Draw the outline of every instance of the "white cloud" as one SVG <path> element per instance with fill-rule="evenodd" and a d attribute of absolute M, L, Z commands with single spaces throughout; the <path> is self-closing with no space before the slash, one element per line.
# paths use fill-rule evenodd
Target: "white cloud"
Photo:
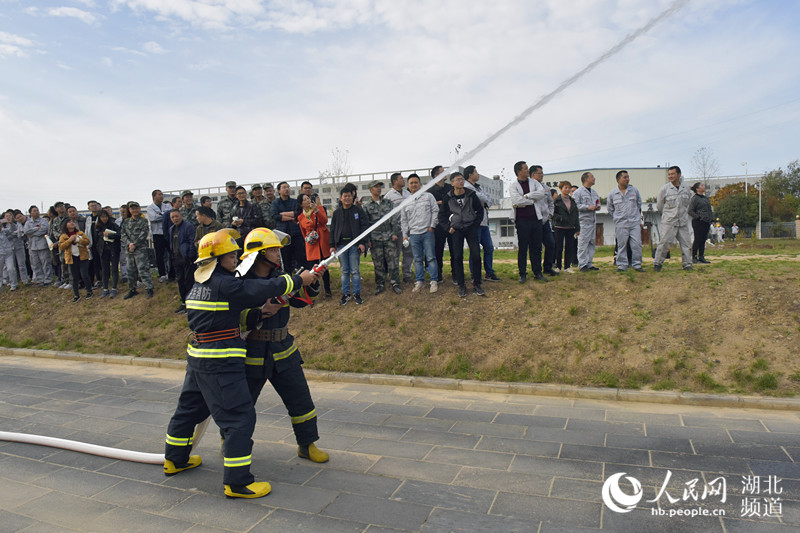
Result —
<path fill-rule="evenodd" d="M 112 59 L 108 57 L 103 57 L 101 58 L 101 62 L 104 66 L 108 67 L 112 67 L 114 63 Z"/>
<path fill-rule="evenodd" d="M 24 9 L 23 12 L 32 16 L 46 16 L 68 18 L 73 18 L 81 21 L 89 25 L 95 26 L 100 24 L 100 17 L 88 11 L 73 7 L 65 6 L 40 9 L 35 6 L 31 6 Z"/>
<path fill-rule="evenodd" d="M 148 53 L 158 55 L 166 53 L 166 50 L 158 43 L 154 41 L 145 42 L 142 46 L 143 50 Z"/>
<path fill-rule="evenodd" d="M 221 62 L 215 59 L 206 60 L 191 64 L 187 67 L 191 70 L 198 71 L 203 71 L 215 68 L 221 65 Z"/>
<path fill-rule="evenodd" d="M 72 7 L 61 6 L 63 7 L 49 8 L 44 12 L 49 16 L 58 17 L 74 18 L 83 22 L 89 25 L 99 25 L 100 21 L 97 16 L 87 11 Z"/>
<path fill-rule="evenodd" d="M 120 52 L 128 54 L 142 56 L 146 56 L 146 54 L 145 53 L 141 51 L 128 48 L 119 46 L 118 46 L 110 48 L 114 51 Z"/>
<path fill-rule="evenodd" d="M 61 63 L 60 63 L 57 65 L 60 69 L 68 71 L 73 71 L 74 69 L 68 65 Z"/>
<path fill-rule="evenodd" d="M 11 57 L 28 57 L 28 53 L 35 50 L 36 42 L 21 36 L 2 31 L 0 31 L 0 58 Z"/>

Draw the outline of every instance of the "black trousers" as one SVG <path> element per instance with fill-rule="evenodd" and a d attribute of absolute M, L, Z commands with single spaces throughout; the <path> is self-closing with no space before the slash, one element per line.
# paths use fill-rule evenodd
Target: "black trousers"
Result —
<path fill-rule="evenodd" d="M 231 371 L 213 373 L 196 371 L 188 365 L 182 390 L 180 394 L 177 407 L 168 426 L 165 449 L 165 458 L 180 466 L 188 462 L 193 442 L 195 427 L 210 415 L 219 427 L 224 440 L 223 449 L 224 463 L 223 483 L 230 485 L 248 485 L 255 480 L 250 470 L 252 447 L 252 436 L 256 420 L 254 404 L 249 392 L 243 365 L 232 365 Z"/>
<path fill-rule="evenodd" d="M 710 223 L 701 221 L 697 219 L 692 219 L 692 226 L 694 234 L 694 239 L 692 247 L 692 257 L 700 257 L 704 258 L 705 247 L 705 243 L 709 233 L 710 227 Z"/>
<path fill-rule="evenodd" d="M 472 272 L 472 276 L 473 286 L 481 286 L 482 279 L 481 264 L 481 254 L 479 242 L 479 225 L 474 225 L 466 230 L 456 230 L 451 234 L 453 243 L 451 250 L 452 266 L 455 279 L 459 286 L 465 286 L 465 281 L 463 257 L 463 252 L 464 242 L 467 242 L 469 249 L 469 261 L 476 266 Z"/>
<path fill-rule="evenodd" d="M 555 257 L 555 241 L 550 221 L 548 221 L 543 224 L 542 231 L 542 240 L 544 248 L 544 254 L 543 267 L 545 271 L 552 270 L 553 268 Z"/>
<path fill-rule="evenodd" d="M 302 235 L 292 235 L 290 244 L 281 248 L 281 254 L 285 271 L 290 274 L 306 264 L 305 247 L 305 242 Z"/>
<path fill-rule="evenodd" d="M 79 297 L 79 289 L 80 281 L 83 281 L 87 294 L 92 294 L 92 283 L 89 274 L 89 268 L 90 260 L 82 260 L 77 256 L 72 255 L 73 262 L 69 266 L 71 274 L 73 294 L 75 297 Z"/>
<path fill-rule="evenodd" d="M 254 406 L 267 380 L 269 380 L 273 387 L 280 397 L 287 410 L 292 422 L 292 427 L 298 445 L 305 446 L 319 440 L 316 411 L 302 367 L 299 363 L 279 372 L 271 371 L 268 375 L 259 378 L 248 376 L 248 386 Z M 299 357 L 298 353 L 291 357 Z"/>
<path fill-rule="evenodd" d="M 452 235 L 448 231 L 443 229 L 437 224 L 434 234 L 435 236 L 435 255 L 438 267 L 438 281 L 441 282 L 443 278 L 443 257 L 445 242 L 448 246 L 448 248 L 451 252 L 450 257 L 451 275 L 454 276 L 453 243 Z"/>
<path fill-rule="evenodd" d="M 102 269 L 102 282 L 104 291 L 109 289 L 109 280 L 111 280 L 113 289 L 116 289 L 119 281 L 119 253 L 114 253 L 111 249 L 111 245 L 105 247 L 102 254 L 99 258 Z"/>
<path fill-rule="evenodd" d="M 195 265 L 191 262 L 186 261 L 182 258 L 177 258 L 173 255 L 171 258 L 173 263 L 181 302 L 185 303 L 186 297 L 194 284 L 194 277 Z"/>
<path fill-rule="evenodd" d="M 167 243 L 165 235 L 153 235 L 153 242 L 156 260 L 156 266 L 158 271 L 159 277 L 166 276 L 165 257 L 165 253 L 167 249 Z"/>
<path fill-rule="evenodd" d="M 539 220 L 531 219 L 522 219 L 515 222 L 518 240 L 518 268 L 520 276 L 526 276 L 528 255 L 529 255 L 534 276 L 542 274 L 542 252 L 543 230 L 542 224 Z"/>
<path fill-rule="evenodd" d="M 573 244 L 576 243 L 575 235 L 575 229 L 555 228 L 554 232 L 555 248 L 555 266 L 560 269 L 562 266 L 562 254 L 563 256 L 563 268 L 568 268 L 576 261 L 575 250 Z"/>

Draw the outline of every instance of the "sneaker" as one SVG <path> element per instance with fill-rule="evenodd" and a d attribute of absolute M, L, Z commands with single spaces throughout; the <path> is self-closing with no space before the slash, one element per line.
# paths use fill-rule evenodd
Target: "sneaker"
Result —
<path fill-rule="evenodd" d="M 138 295 L 138 292 L 134 289 L 132 289 L 125 295 L 123 299 L 126 300 Z"/>
<path fill-rule="evenodd" d="M 653 265 L 653 270 L 656 272 L 661 272 L 662 268 L 662 265 L 656 264 Z"/>
<path fill-rule="evenodd" d="M 356 304 L 359 305 L 363 304 L 363 301 L 361 297 L 360 298 L 360 293 L 356 293 L 353 295 L 353 299 Z"/>
<path fill-rule="evenodd" d="M 92 287 L 93 289 L 96 288 L 100 288 L 102 285 L 101 281 L 96 281 Z"/>
<path fill-rule="evenodd" d="M 85 297 L 85 299 L 89 299 L 93 297 L 93 293 L 92 291 L 88 291 Z"/>
<path fill-rule="evenodd" d="M 180 314 L 185 312 L 186 310 L 185 304 L 181 304 L 174 312 L 176 314 Z"/>
<path fill-rule="evenodd" d="M 634 267 L 633 270 L 635 270 L 637 272 L 645 272 L 645 269 L 642 267 Z"/>
<path fill-rule="evenodd" d="M 325 298 L 332 298 L 332 291 L 331 293 L 330 289 L 326 289 L 325 292 Z"/>
<path fill-rule="evenodd" d="M 392 290 L 397 294 L 401 294 L 403 291 L 402 287 L 398 284 L 394 283 L 392 285 Z"/>
<path fill-rule="evenodd" d="M 599 268 L 594 266 L 590 266 L 589 268 L 588 266 L 589 270 L 597 271 L 600 270 Z"/>
<path fill-rule="evenodd" d="M 465 286 L 460 286 L 459 289 L 459 297 L 462 298 L 466 298 L 467 294 L 467 291 Z"/>
<path fill-rule="evenodd" d="M 622 273 L 627 271 L 627 267 L 619 267 L 615 270 L 617 270 L 617 272 Z"/>
<path fill-rule="evenodd" d="M 580 272 L 587 272 L 591 271 L 591 268 L 589 267 L 581 267 L 580 270 Z"/>
<path fill-rule="evenodd" d="M 11 292 L 16 291 L 18 287 L 16 286 L 11 286 L 10 289 Z"/>
<path fill-rule="evenodd" d="M 72 288 L 70 283 L 64 283 L 58 288 L 63 289 L 70 289 Z"/>
<path fill-rule="evenodd" d="M 117 295 L 117 289 L 113 289 L 110 291 L 109 298 L 114 299 Z"/>
<path fill-rule="evenodd" d="M 59 279 L 52 284 L 52 287 L 59 288 L 63 285 L 63 280 Z"/>
<path fill-rule="evenodd" d="M 102 299 L 106 297 L 110 294 L 110 291 L 106 289 L 107 290 L 103 290 L 100 296 L 100 299 Z"/>
<path fill-rule="evenodd" d="M 74 296 L 73 299 L 73 303 L 75 303 L 79 301 L 80 300 L 80 296 Z"/>
<path fill-rule="evenodd" d="M 147 299 L 151 299 L 154 295 L 154 290 L 152 289 L 146 289 L 146 297 Z"/>
<path fill-rule="evenodd" d="M 481 286 L 474 286 L 473 289 L 473 291 L 476 295 L 485 297 L 486 295 L 485 291 L 483 290 Z"/>
<path fill-rule="evenodd" d="M 497 282 L 501 281 L 500 278 L 497 277 L 496 274 L 492 273 L 491 275 L 486 275 L 484 278 L 485 281 Z"/>
<path fill-rule="evenodd" d="M 683 270 L 688 271 L 693 271 L 693 267 L 690 265 L 683 267 Z"/>
<path fill-rule="evenodd" d="M 520 276 L 518 280 L 518 283 L 523 284 L 527 282 L 527 275 L 524 274 Z"/>
<path fill-rule="evenodd" d="M 572 274 L 576 273 L 576 271 L 570 267 L 565 269 L 561 272 Z"/>
<path fill-rule="evenodd" d="M 376 287 L 375 294 L 376 296 L 381 294 L 381 293 L 385 292 L 385 286 L 383 285 L 379 285 Z"/>
<path fill-rule="evenodd" d="M 534 275 L 534 280 L 540 282 L 544 283 L 549 281 L 543 276 L 544 275 L 540 273 Z"/>
<path fill-rule="evenodd" d="M 436 293 L 438 290 L 438 282 L 436 281 L 431 281 L 430 285 L 430 289 L 429 292 L 432 293 Z"/>
<path fill-rule="evenodd" d="M 424 284 L 423 281 L 416 281 L 412 290 L 413 293 L 417 293 L 422 288 Z"/>
<path fill-rule="evenodd" d="M 160 282 L 158 283 L 165 283 L 167 280 L 167 276 L 160 276 L 158 281 Z"/>
<path fill-rule="evenodd" d="M 339 303 L 340 306 L 343 306 L 347 304 L 350 298 L 349 295 L 345 295 L 343 294 L 341 299 Z"/>
<path fill-rule="evenodd" d="M 544 271 L 544 274 L 546 274 L 553 277 L 556 276 L 560 275 L 552 269 L 548 269 Z"/>
<path fill-rule="evenodd" d="M 458 286 L 459 284 L 457 280 L 453 277 L 451 280 L 453 285 Z"/>

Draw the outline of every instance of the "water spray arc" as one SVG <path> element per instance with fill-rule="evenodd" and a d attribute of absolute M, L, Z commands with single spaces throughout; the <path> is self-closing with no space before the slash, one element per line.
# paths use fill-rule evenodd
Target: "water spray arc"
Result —
<path fill-rule="evenodd" d="M 466 152 L 444 171 L 445 176 L 457 170 L 462 163 L 472 159 L 503 134 L 523 121 L 535 111 L 544 106 L 559 94 L 582 78 L 596 67 L 619 52 L 636 39 L 649 31 L 656 25 L 685 6 L 690 0 L 676 0 L 667 8 L 635 31 L 629 34 L 610 49 L 527 108 L 504 126 L 470 151 Z M 118 459 L 137 462 L 156 464 L 163 464 L 165 457 L 161 454 L 151 454 L 94 445 L 50 437 L 8 432 L 0 432 L 0 440 L 27 443 L 60 448 Z M 314 267 L 315 271 L 322 271 L 334 260 L 410 203 L 415 196 L 406 199 L 346 245 Z M 202 423 L 195 429 L 194 446 L 198 445 L 208 422 L 208 418 Z M 432 187 L 435 182 L 431 180 L 416 193 L 423 192 Z"/>
<path fill-rule="evenodd" d="M 470 151 L 466 152 L 444 171 L 442 175 L 447 175 L 457 170 L 461 164 L 472 159 L 503 134 L 526 119 L 534 112 L 548 103 L 559 94 L 575 83 L 599 65 L 619 52 L 636 39 L 649 31 L 656 25 L 682 8 L 690 0 L 676 0 L 666 9 L 635 31 L 629 34 L 615 45 L 575 74 L 564 81 L 552 91 L 524 110 L 517 116 Z M 412 201 L 414 195 L 404 200 L 391 211 L 373 224 L 349 243 L 321 262 L 315 269 L 320 269 L 327 265 L 401 210 Z M 415 195 L 425 191 L 433 186 L 435 182 L 431 180 L 420 189 Z"/>

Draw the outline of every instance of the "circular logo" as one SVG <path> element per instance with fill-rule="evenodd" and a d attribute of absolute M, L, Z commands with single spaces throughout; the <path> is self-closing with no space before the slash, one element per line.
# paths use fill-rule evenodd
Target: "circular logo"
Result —
<path fill-rule="evenodd" d="M 610 476 L 605 482 L 602 488 L 602 498 L 607 507 L 613 511 L 619 513 L 626 513 L 632 511 L 643 497 L 643 491 L 640 483 L 637 479 L 630 476 L 624 477 L 633 485 L 634 494 L 630 495 L 624 493 L 619 485 L 620 478 L 627 473 L 621 472 Z"/>

